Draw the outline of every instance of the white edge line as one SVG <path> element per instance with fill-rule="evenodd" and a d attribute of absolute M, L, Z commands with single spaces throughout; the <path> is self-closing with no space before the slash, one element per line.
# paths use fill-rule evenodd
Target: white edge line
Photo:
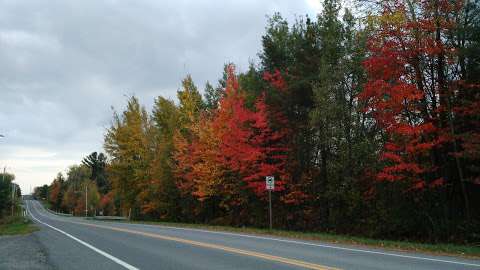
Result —
<path fill-rule="evenodd" d="M 193 231 L 203 232 L 207 233 L 225 235 L 266 240 L 302 245 L 312 246 L 326 248 L 348 251 L 365 253 L 396 257 L 437 262 L 463 265 L 467 266 L 480 267 L 480 264 L 469 263 L 456 261 L 447 260 L 416 256 L 406 255 L 376 251 L 367 250 L 350 248 L 341 247 L 323 244 L 319 244 L 299 241 L 294 240 L 290 240 L 268 237 L 257 236 L 251 235 L 234 233 L 213 231 L 199 229 L 187 228 L 176 227 L 160 225 L 155 225 L 135 223 L 124 223 L 127 224 L 131 224 L 143 226 L 164 228 L 180 230 Z"/>
<path fill-rule="evenodd" d="M 63 234 L 68 237 L 76 241 L 85 246 L 102 255 L 127 269 L 132 270 L 139 270 L 139 269 L 105 252 L 71 235 L 57 228 L 39 220 L 30 212 L 29 208 L 29 204 L 27 202 L 27 211 L 33 219 L 39 223 L 44 225 L 58 232 Z"/>

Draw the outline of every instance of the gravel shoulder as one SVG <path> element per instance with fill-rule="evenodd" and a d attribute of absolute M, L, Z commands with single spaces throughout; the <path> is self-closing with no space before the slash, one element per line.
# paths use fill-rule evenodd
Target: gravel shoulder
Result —
<path fill-rule="evenodd" d="M 43 246 L 38 239 L 37 232 L 26 235 L 6 236 L 0 236 L 0 269 L 24 270 L 53 270 L 54 268 L 49 264 L 47 255 Z"/>

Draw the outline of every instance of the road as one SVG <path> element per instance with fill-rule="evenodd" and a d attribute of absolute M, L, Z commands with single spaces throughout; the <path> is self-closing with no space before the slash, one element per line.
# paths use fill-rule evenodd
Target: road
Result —
<path fill-rule="evenodd" d="M 203 269 L 207 270 L 244 269 L 286 270 L 291 269 L 408 269 L 424 270 L 480 269 L 480 261 L 446 256 L 435 256 L 417 253 L 397 252 L 343 245 L 338 245 L 312 241 L 297 241 L 289 239 L 265 237 L 259 236 L 152 225 L 87 220 L 82 218 L 57 216 L 45 210 L 38 201 L 26 200 L 27 212 L 42 229 L 37 233 L 39 240 L 46 249 L 49 261 L 58 269 L 155 269 L 170 270 Z"/>

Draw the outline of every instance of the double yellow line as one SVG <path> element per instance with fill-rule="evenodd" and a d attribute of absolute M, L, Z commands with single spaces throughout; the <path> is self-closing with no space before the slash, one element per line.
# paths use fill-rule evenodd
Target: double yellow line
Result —
<path fill-rule="evenodd" d="M 133 230 L 124 228 L 120 228 L 111 226 L 88 223 L 78 222 L 71 222 L 78 224 L 121 232 L 130 233 L 158 239 L 177 242 L 200 247 L 212 249 L 220 250 L 236 254 L 239 254 L 258 258 L 271 261 L 278 262 L 295 266 L 302 267 L 306 269 L 321 270 L 340 270 L 340 269 L 317 264 L 307 262 L 298 260 L 281 257 L 252 251 L 245 250 L 214 244 L 190 240 L 174 237 L 167 236 L 151 233 Z"/>

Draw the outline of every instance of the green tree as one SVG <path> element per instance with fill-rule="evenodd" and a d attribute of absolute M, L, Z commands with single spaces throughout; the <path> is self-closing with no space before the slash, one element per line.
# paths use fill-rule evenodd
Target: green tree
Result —
<path fill-rule="evenodd" d="M 267 103 L 283 112 L 291 126 L 293 132 L 291 140 L 292 150 L 290 158 L 292 174 L 294 178 L 294 182 L 311 181 L 311 179 L 301 180 L 310 175 L 315 163 L 315 155 L 314 134 L 309 122 L 309 115 L 314 103 L 313 88 L 314 82 L 318 82 L 319 59 L 321 42 L 318 36 L 317 24 L 307 17 L 306 19 L 300 18 L 290 27 L 285 19 L 279 14 L 275 14 L 268 22 L 266 33 L 262 38 L 263 49 L 260 55 L 261 62 L 260 73 L 272 76 L 278 73 L 285 81 L 285 88 L 271 87 L 267 91 Z"/>
<path fill-rule="evenodd" d="M 379 147 L 379 141 L 367 135 L 370 127 L 365 120 L 362 104 L 358 101 L 357 97 L 365 80 L 365 74 L 361 66 L 365 58 L 365 36 L 361 31 L 357 31 L 356 20 L 347 8 L 344 13 L 343 20 L 339 18 L 340 0 L 328 0 L 324 2 L 322 14 L 318 18 L 318 31 L 321 42 L 319 62 L 318 80 L 313 84 L 314 100 L 314 107 L 310 113 L 310 122 L 315 132 L 315 157 L 319 175 L 313 182 L 312 194 L 320 198 L 317 202 L 319 211 L 318 216 L 322 224 L 328 224 L 326 229 L 341 231 L 347 231 L 351 229 L 351 221 L 362 217 L 361 211 L 364 200 L 362 195 L 365 190 L 361 185 L 359 181 L 365 170 L 375 166 L 375 154 Z"/>
<path fill-rule="evenodd" d="M 220 88 L 215 88 L 207 81 L 206 85 L 205 86 L 204 91 L 205 107 L 209 110 L 214 110 L 218 107 L 219 101 L 221 97 L 221 93 L 222 93 Z"/>
<path fill-rule="evenodd" d="M 110 186 L 106 176 L 106 172 L 105 170 L 107 157 L 102 153 L 93 152 L 83 159 L 82 163 L 87 166 L 91 169 L 91 175 L 90 179 L 96 183 L 99 190 L 102 194 L 106 194 L 110 190 Z"/>
<path fill-rule="evenodd" d="M 12 195 L 12 182 L 15 178 L 16 177 L 12 174 L 8 173 L 0 173 L 0 218 L 1 218 L 5 215 L 7 211 L 9 211 L 11 206 L 12 200 L 11 201 Z"/>
<path fill-rule="evenodd" d="M 39 199 L 46 200 L 48 196 L 48 185 L 45 184 L 45 185 L 39 187 L 35 187 L 34 192 L 34 196 L 37 200 Z"/>

